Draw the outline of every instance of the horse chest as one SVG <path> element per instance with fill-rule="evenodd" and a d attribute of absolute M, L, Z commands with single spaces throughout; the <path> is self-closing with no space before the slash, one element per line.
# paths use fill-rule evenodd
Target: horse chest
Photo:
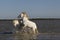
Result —
<path fill-rule="evenodd" d="M 30 27 L 34 26 L 33 25 L 31 22 L 27 21 L 23 23 L 25 24 L 23 25 Z"/>

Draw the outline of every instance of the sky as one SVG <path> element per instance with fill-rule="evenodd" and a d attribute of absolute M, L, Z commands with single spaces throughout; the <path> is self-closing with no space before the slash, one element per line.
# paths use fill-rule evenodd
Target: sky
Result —
<path fill-rule="evenodd" d="M 22 12 L 27 12 L 27 14 L 28 14 L 30 18 L 60 18 L 60 0 L 0 0 L 0 19 L 3 18 L 17 18 L 18 15 Z"/>

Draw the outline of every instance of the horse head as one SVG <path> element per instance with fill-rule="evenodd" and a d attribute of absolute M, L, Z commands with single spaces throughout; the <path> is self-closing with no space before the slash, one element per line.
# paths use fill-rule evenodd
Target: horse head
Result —
<path fill-rule="evenodd" d="M 27 13 L 26 12 L 22 12 L 20 15 L 21 18 L 25 18 L 23 17 L 29 18 Z"/>
<path fill-rule="evenodd" d="M 13 25 L 16 27 L 19 23 L 19 21 L 17 20 L 13 20 Z"/>

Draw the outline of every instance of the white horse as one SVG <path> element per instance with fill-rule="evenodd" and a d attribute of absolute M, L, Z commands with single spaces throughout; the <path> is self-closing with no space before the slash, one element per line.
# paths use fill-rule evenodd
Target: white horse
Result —
<path fill-rule="evenodd" d="M 19 21 L 16 19 L 17 20 L 13 20 L 13 23 L 15 27 L 18 25 L 19 25 Z"/>
<path fill-rule="evenodd" d="M 15 32 L 17 33 L 21 32 L 24 26 L 24 23 L 23 25 L 22 20 L 14 19 L 13 22 L 13 24 L 15 28 Z"/>
<path fill-rule="evenodd" d="M 18 24 L 19 26 L 19 22 L 16 18 L 14 21 L 13 19 L 13 24 L 15 28 L 17 27 Z M 20 32 L 15 29 L 14 31 L 17 33 Z"/>
<path fill-rule="evenodd" d="M 33 29 L 33 30 L 34 35 L 37 31 L 38 33 L 37 27 L 35 22 L 30 21 L 27 14 L 22 12 L 20 15 L 23 20 L 24 27 L 22 28 L 29 27 Z"/>

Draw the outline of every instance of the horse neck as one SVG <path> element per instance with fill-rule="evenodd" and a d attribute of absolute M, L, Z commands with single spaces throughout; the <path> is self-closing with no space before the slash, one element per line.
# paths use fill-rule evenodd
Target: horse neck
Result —
<path fill-rule="evenodd" d="M 27 17 L 25 17 L 24 16 L 23 21 L 29 21 Z"/>

